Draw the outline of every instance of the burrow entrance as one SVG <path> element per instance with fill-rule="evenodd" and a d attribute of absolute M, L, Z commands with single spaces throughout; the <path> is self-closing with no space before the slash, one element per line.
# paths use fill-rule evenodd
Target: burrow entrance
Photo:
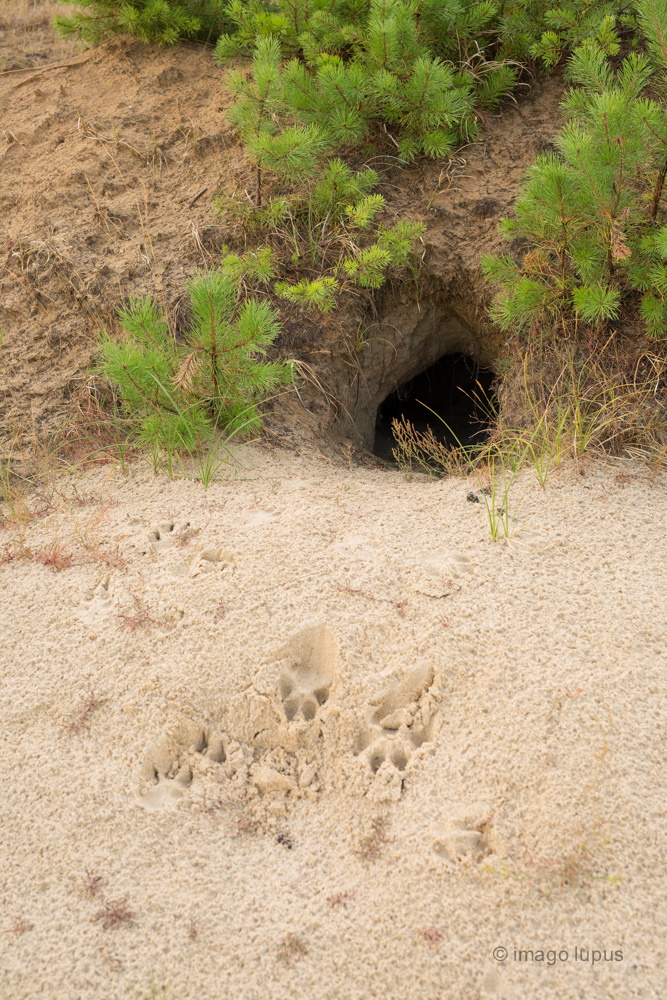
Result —
<path fill-rule="evenodd" d="M 378 408 L 373 448 L 374 453 L 385 460 L 392 461 L 397 442 L 392 427 L 394 420 L 407 420 L 418 433 L 425 433 L 430 429 L 438 441 L 450 446 L 481 443 L 489 427 L 489 421 L 495 405 L 493 386 L 495 374 L 491 369 L 483 367 L 469 355 L 459 352 L 443 356 L 387 396 Z"/>

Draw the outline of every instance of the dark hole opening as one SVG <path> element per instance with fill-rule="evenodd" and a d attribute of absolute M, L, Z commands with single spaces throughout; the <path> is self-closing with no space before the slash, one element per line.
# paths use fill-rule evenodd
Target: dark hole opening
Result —
<path fill-rule="evenodd" d="M 392 461 L 396 442 L 392 426 L 393 421 L 403 418 L 411 423 L 417 432 L 424 433 L 431 429 L 438 441 L 451 446 L 481 443 L 488 430 L 490 418 L 495 407 L 494 372 L 478 365 L 473 358 L 461 353 L 454 353 L 443 357 L 387 397 L 378 409 L 373 453 L 386 460 Z"/>

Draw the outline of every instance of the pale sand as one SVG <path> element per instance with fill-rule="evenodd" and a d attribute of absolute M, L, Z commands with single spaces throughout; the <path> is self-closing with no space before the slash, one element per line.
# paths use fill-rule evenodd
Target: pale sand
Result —
<path fill-rule="evenodd" d="M 76 561 L 61 572 L 24 560 L 0 566 L 2 689 L 1 997 L 5 1000 L 121 1000 L 163 995 L 176 1000 L 435 998 L 645 998 L 666 996 L 667 907 L 664 876 L 667 504 L 666 477 L 617 478 L 621 465 L 555 474 L 544 492 L 528 474 L 514 487 L 522 529 L 513 545 L 491 543 L 484 506 L 466 501 L 471 482 L 411 480 L 397 472 L 343 467 L 252 446 L 243 450 L 244 468 L 205 491 L 198 482 L 166 480 L 137 465 L 127 477 L 104 467 L 77 482 L 78 497 L 104 503 L 70 504 L 29 527 L 24 541 L 37 554 L 56 538 Z M 104 904 L 125 897 L 134 921 L 106 929 L 97 917 Z M 567 960 L 515 961 L 514 949 L 568 951 Z M 103 701 L 80 731 L 69 730 L 92 690 Z M 95 545 L 121 553 L 127 568 L 91 562 Z M 360 858 L 377 817 L 384 817 L 376 858 Z M 160 623 L 131 628 L 134 595 Z M 611 960 L 575 961 L 574 948 L 620 953 Z M 81 887 L 85 874 L 101 880 L 92 900 Z M 288 934 L 297 935 L 306 953 L 284 952 Z M 15 527 L 0 530 L 0 548 L 13 539 Z M 494 961 L 494 947 L 509 949 L 507 962 Z"/>

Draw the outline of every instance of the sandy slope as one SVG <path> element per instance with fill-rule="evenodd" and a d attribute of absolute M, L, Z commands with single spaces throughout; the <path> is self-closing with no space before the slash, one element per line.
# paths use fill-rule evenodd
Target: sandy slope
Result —
<path fill-rule="evenodd" d="M 396 472 L 334 467 L 318 457 L 278 454 L 252 446 L 243 452 L 243 466 L 205 492 L 196 481 L 169 481 L 137 466 L 126 477 L 105 467 L 76 483 L 77 498 L 29 526 L 24 540 L 35 558 L 10 560 L 0 567 L 2 842 L 0 995 L 8 1000 L 111 1000 L 164 995 L 174 1000 L 382 998 L 644 998 L 665 996 L 666 911 L 664 874 L 667 503 L 664 478 L 603 467 L 555 475 L 544 492 L 528 476 L 515 489 L 522 529 L 513 545 L 491 543 L 483 505 L 465 500 L 471 483 L 410 479 Z M 134 919 L 106 928 L 99 912 L 124 897 Z M 74 564 L 59 571 L 38 563 L 55 539 Z M 567 959 L 516 962 L 513 949 L 568 951 Z M 617 953 L 610 961 L 575 960 L 575 947 Z M 15 552 L 16 527 L 5 523 L 0 540 L 6 558 Z M 81 716 L 92 691 L 102 704 Z M 493 961 L 496 946 L 509 949 L 507 962 Z"/>

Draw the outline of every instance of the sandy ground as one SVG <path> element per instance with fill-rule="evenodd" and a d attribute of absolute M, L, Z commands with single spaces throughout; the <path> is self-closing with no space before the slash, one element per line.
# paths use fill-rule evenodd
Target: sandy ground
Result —
<path fill-rule="evenodd" d="M 484 504 L 466 500 L 475 481 L 432 481 L 387 470 L 337 467 L 316 456 L 296 456 L 253 445 L 207 491 L 196 481 L 157 477 L 144 465 L 97 469 L 74 482 L 62 480 L 22 536 L 9 520 L 0 531 L 2 854 L 0 865 L 0 995 L 8 1000 L 108 1000 L 138 998 L 351 998 L 650 998 L 665 996 L 667 907 L 664 883 L 666 480 L 624 465 L 553 475 L 544 491 L 529 474 L 513 488 L 517 532 L 509 545 L 491 542 Z"/>

